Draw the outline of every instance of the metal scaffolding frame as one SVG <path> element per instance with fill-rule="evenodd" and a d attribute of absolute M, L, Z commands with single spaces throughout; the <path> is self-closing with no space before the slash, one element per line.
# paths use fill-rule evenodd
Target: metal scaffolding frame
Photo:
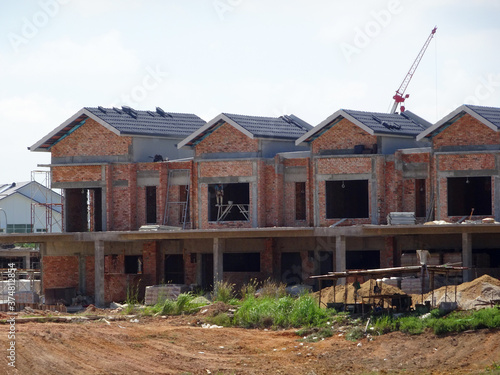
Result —
<path fill-rule="evenodd" d="M 31 182 L 35 182 L 30 185 L 31 213 L 31 222 L 32 230 L 37 226 L 42 227 L 48 233 L 54 232 L 54 228 L 60 227 L 62 232 L 64 230 L 63 225 L 64 222 L 63 217 L 63 201 L 62 190 L 60 194 L 61 198 L 60 201 L 54 201 L 54 196 L 51 187 L 50 171 L 40 170 L 33 170 L 31 173 Z M 54 210 L 61 212 L 60 220 L 53 216 L 53 212 Z M 36 196 L 41 197 L 42 203 L 34 199 Z"/>

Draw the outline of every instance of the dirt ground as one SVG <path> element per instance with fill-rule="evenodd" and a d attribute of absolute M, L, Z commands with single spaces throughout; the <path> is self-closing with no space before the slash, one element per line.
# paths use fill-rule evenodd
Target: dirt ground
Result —
<path fill-rule="evenodd" d="M 89 321 L 77 323 L 16 323 L 16 369 L 8 368 L 6 354 L 0 361 L 0 373 L 15 374 L 304 374 L 318 374 L 476 374 L 485 372 L 491 365 L 500 363 L 500 331 L 481 330 L 474 332 L 438 337 L 431 333 L 416 336 L 394 333 L 377 337 L 371 342 L 365 339 L 354 343 L 336 335 L 315 343 L 302 342 L 293 330 L 278 331 L 252 330 L 232 328 L 204 328 L 194 323 L 195 318 L 139 318 L 139 322 L 123 321 Z M 5 332 L 3 346 L 6 346 L 8 325 L 0 325 Z"/>

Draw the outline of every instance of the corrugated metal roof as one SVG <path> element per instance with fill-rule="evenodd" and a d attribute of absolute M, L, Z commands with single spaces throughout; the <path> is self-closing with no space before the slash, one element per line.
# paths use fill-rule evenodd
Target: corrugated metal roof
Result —
<path fill-rule="evenodd" d="M 130 135 L 153 136 L 179 138 L 184 138 L 206 123 L 205 121 L 193 114 L 177 113 L 165 112 L 158 107 L 155 111 L 149 111 L 135 110 L 129 107 L 115 108 L 106 108 L 100 107 L 96 108 L 92 107 L 84 107 L 89 111 L 119 131 L 122 135 Z"/>
<path fill-rule="evenodd" d="M 5 184 L 1 184 L 0 187 L 0 199 L 10 195 L 14 193 L 19 189 L 23 187 L 24 186 L 29 184 L 29 182 L 12 182 L 14 183 Z"/>
<path fill-rule="evenodd" d="M 393 114 L 370 112 L 347 110 L 343 111 L 348 114 L 369 128 L 372 129 L 375 134 L 382 134 L 404 136 L 416 136 L 428 127 L 426 120 L 418 121 L 418 117 L 412 114 L 408 115 L 404 112 L 400 114 L 397 113 Z"/>
<path fill-rule="evenodd" d="M 266 117 L 242 115 L 235 114 L 223 113 L 226 116 L 255 136 L 257 138 L 262 138 L 285 139 L 295 140 L 306 132 L 313 128 L 312 126 L 294 115 L 286 115 L 278 117 Z"/>

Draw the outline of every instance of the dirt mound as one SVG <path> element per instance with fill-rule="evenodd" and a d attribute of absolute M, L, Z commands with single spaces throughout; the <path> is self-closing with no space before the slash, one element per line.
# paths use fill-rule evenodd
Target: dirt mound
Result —
<path fill-rule="evenodd" d="M 224 303 L 219 301 L 213 304 L 205 306 L 201 308 L 199 314 L 200 314 L 206 317 L 213 317 L 223 313 L 233 312 L 234 310 L 234 306 L 230 305 Z"/>
<path fill-rule="evenodd" d="M 372 279 L 360 285 L 360 289 L 359 289 L 355 301 L 355 289 L 353 284 L 351 283 L 347 285 L 347 303 L 360 303 L 362 297 L 373 295 L 375 286 L 379 286 L 380 290 L 377 294 L 405 294 L 401 289 Z M 345 296 L 346 286 L 342 285 L 337 285 L 334 292 L 334 286 L 323 288 L 321 291 L 321 299 L 322 303 L 340 302 L 344 302 Z M 317 298 L 319 298 L 319 291 L 312 294 Z"/>
<path fill-rule="evenodd" d="M 464 310 L 475 309 L 489 306 L 480 302 L 500 299 L 500 280 L 499 280 L 488 275 L 484 275 L 470 282 L 466 282 L 456 286 L 456 300 L 455 297 L 455 286 L 442 287 L 424 295 L 424 301 L 430 301 L 434 298 L 433 306 L 439 306 L 440 303 L 445 301 L 458 302 L 458 307 Z"/>

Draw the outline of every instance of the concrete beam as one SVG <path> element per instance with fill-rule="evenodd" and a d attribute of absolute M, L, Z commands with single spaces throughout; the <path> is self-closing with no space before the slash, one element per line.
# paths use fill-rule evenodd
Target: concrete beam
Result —
<path fill-rule="evenodd" d="M 337 236 L 336 238 L 335 257 L 335 272 L 342 272 L 346 270 L 346 237 L 344 236 Z M 345 284 L 345 279 L 341 279 L 341 284 Z"/>
<path fill-rule="evenodd" d="M 470 268 L 472 268 L 472 235 L 469 233 L 462 233 L 462 260 L 464 268 L 469 266 L 469 270 L 463 270 L 463 282 L 468 282 L 472 280 L 471 275 L 472 275 L 472 271 Z"/>
<path fill-rule="evenodd" d="M 99 240 L 95 242 L 95 250 L 94 254 L 95 260 L 95 307 L 103 308 L 105 303 L 104 298 L 104 252 L 105 242 Z"/>
<path fill-rule="evenodd" d="M 223 256 L 225 244 L 225 240 L 220 238 L 213 238 L 213 259 L 214 273 L 213 271 L 214 277 L 214 287 L 219 282 L 223 281 Z"/>

